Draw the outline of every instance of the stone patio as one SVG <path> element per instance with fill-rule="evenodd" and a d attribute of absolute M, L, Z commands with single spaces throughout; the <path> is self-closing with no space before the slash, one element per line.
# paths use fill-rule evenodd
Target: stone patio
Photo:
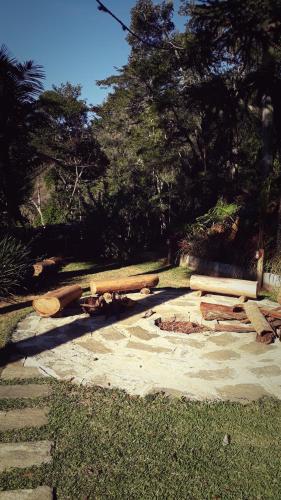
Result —
<path fill-rule="evenodd" d="M 281 399 L 281 344 L 278 340 L 273 344 L 268 346 L 256 343 L 254 333 L 199 333 L 188 335 L 160 331 L 154 323 L 158 317 L 169 318 L 174 317 L 209 324 L 203 321 L 199 309 L 201 299 L 194 292 L 160 289 L 152 295 L 130 294 L 129 297 L 136 301 L 136 307 L 118 319 L 111 317 L 98 316 L 90 318 L 85 314 L 76 314 L 50 319 L 40 318 L 34 312 L 20 323 L 12 338 L 18 354 L 15 359 L 27 368 L 38 368 L 42 375 L 47 375 L 81 384 L 123 389 L 131 394 L 145 395 L 161 391 L 174 396 L 183 396 L 195 400 L 228 400 L 245 402 L 257 399 L 263 396 L 274 396 Z M 222 296 L 206 295 L 203 301 L 232 305 L 238 302 L 236 298 Z M 151 309 L 156 312 L 149 319 L 143 318 L 145 312 Z M 264 299 L 263 304 L 273 307 L 279 305 Z"/>

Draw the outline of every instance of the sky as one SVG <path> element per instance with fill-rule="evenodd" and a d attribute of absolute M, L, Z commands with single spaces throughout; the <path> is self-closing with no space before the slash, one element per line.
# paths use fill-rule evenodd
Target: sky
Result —
<path fill-rule="evenodd" d="M 106 96 L 107 91 L 99 88 L 95 82 L 117 72 L 115 68 L 126 64 L 129 53 L 129 47 L 125 39 L 126 35 L 118 24 L 107 14 L 98 11 L 96 0 L 0 0 L 0 45 L 5 44 L 16 59 L 22 62 L 30 59 L 43 66 L 46 76 L 44 83 L 46 89 L 51 88 L 53 84 L 57 85 L 69 81 L 74 84 L 80 83 L 83 88 L 82 94 L 89 104 L 100 104 Z M 103 0 L 103 3 L 128 25 L 130 21 L 130 11 L 136 0 Z M 175 22 L 178 28 L 182 28 L 184 24 L 184 19 L 175 14 Z M 179 8 L 180 0 L 174 0 L 175 13 Z"/>

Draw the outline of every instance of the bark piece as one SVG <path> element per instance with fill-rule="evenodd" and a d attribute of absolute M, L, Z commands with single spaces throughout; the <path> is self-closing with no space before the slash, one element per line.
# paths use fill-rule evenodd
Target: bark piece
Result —
<path fill-rule="evenodd" d="M 71 285 L 73 286 L 68 286 L 49 292 L 46 294 L 38 297 L 33 300 L 33 307 L 36 312 L 43 317 L 47 317 L 54 316 L 64 309 L 65 307 L 75 300 L 79 299 L 83 293 L 82 288 L 78 285 Z"/>
<path fill-rule="evenodd" d="M 143 288 L 151 288 L 155 287 L 159 283 L 159 279 L 158 275 L 145 275 L 135 276 L 123 278 L 112 280 L 92 281 L 90 284 L 91 292 L 93 294 L 102 294 L 106 292 L 124 292 L 140 290 Z"/>
<path fill-rule="evenodd" d="M 236 306 L 235 312 L 233 308 L 234 307 L 217 304 L 213 304 L 205 302 L 201 302 L 200 306 L 200 310 L 202 315 L 205 320 L 236 320 L 240 321 L 246 319 L 246 314 L 241 306 Z"/>
<path fill-rule="evenodd" d="M 255 331 L 253 327 L 251 326 L 243 326 L 231 324 L 217 324 L 219 325 L 215 325 L 215 331 L 218 332 L 225 332 L 246 333 L 250 333 Z"/>
<path fill-rule="evenodd" d="M 243 296 L 251 298 L 257 298 L 258 286 L 258 282 L 256 281 L 243 280 L 228 278 L 222 278 L 199 275 L 192 275 L 190 279 L 190 288 L 193 290 L 201 290 L 207 292 L 222 293 L 220 294 L 239 296 L 237 297 Z"/>

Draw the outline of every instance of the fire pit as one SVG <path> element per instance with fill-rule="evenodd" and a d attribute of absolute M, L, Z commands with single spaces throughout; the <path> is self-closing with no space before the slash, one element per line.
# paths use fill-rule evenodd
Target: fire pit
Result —
<path fill-rule="evenodd" d="M 209 328 L 205 326 L 199 325 L 198 323 L 189 321 L 177 321 L 175 318 L 171 319 L 163 320 L 159 318 L 155 321 L 155 325 L 160 328 L 160 330 L 186 334 L 197 333 L 201 333 L 207 331 L 209 331 Z"/>
<path fill-rule="evenodd" d="M 102 314 L 108 317 L 113 315 L 118 316 L 123 312 L 134 307 L 135 303 L 134 301 L 126 296 L 123 296 L 116 292 L 111 293 L 105 293 L 102 295 L 96 296 L 92 296 L 85 299 L 81 306 L 83 312 L 88 314 L 91 316 L 98 314 Z"/>

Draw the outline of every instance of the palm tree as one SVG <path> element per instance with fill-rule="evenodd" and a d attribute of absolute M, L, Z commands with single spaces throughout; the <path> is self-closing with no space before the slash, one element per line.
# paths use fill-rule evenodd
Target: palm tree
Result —
<path fill-rule="evenodd" d="M 19 201 L 21 197 L 19 191 L 16 189 L 18 173 L 21 178 L 24 174 L 25 162 L 22 154 L 15 155 L 14 150 L 19 148 L 21 142 L 23 146 L 23 151 L 26 147 L 26 141 L 31 125 L 34 112 L 34 103 L 36 98 L 43 89 L 42 81 L 44 74 L 41 66 L 36 64 L 32 61 L 27 61 L 22 64 L 10 55 L 8 49 L 3 45 L 0 49 L 0 180 L 0 202 L 3 210 L 7 215 L 8 223 L 21 221 L 21 215 L 19 209 Z"/>

